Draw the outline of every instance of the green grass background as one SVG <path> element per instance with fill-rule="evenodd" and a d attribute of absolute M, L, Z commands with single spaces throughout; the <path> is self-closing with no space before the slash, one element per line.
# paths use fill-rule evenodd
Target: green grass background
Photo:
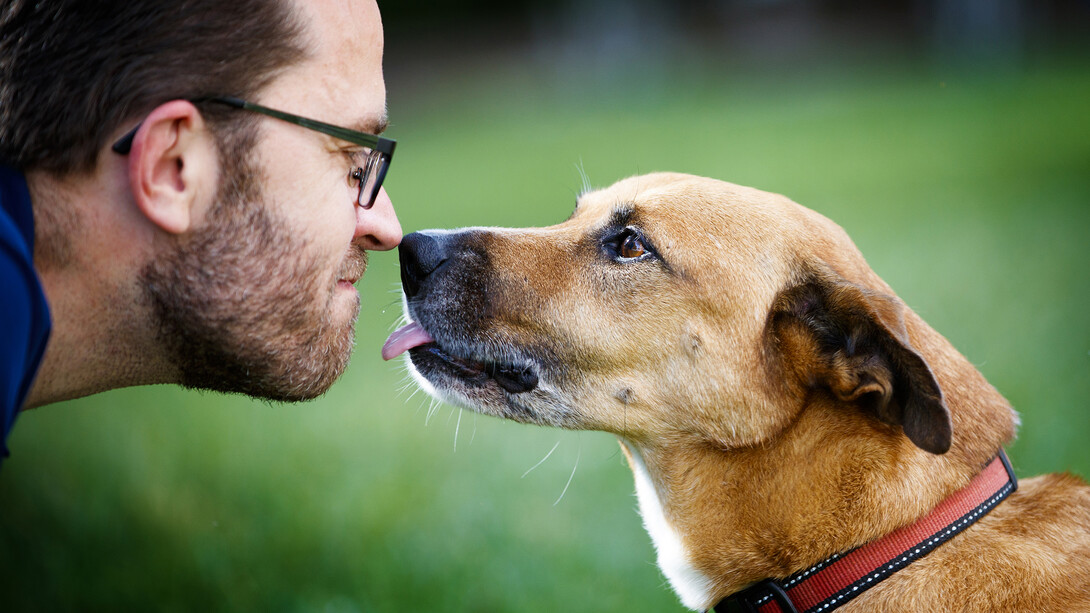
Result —
<path fill-rule="evenodd" d="M 14 455 L 0 467 L 0 610 L 66 610 L 457 611 L 681 611 L 654 563 L 654 554 L 635 509 L 631 477 L 612 437 L 509 424 L 431 404 L 409 388 L 402 364 L 382 362 L 378 348 L 399 317 L 396 254 L 377 254 L 359 288 L 364 299 L 356 354 L 346 375 L 325 397 L 305 405 L 281 406 L 164 386 L 127 389 L 36 410 L 21 416 L 9 442 Z M 981 74 L 904 62 L 765 74 L 702 68 L 606 83 L 548 78 L 512 66 L 390 84 L 391 134 L 401 142 L 387 183 L 405 230 L 472 225 L 549 225 L 568 217 L 581 184 L 580 167 L 599 188 L 630 174 L 661 170 L 693 172 L 782 193 L 838 221 L 902 298 L 958 347 L 1020 411 L 1024 425 L 1010 455 L 1021 476 L 1064 469 L 1090 476 L 1090 275 L 1090 63 L 1055 59 L 1028 62 L 1015 71 Z"/>

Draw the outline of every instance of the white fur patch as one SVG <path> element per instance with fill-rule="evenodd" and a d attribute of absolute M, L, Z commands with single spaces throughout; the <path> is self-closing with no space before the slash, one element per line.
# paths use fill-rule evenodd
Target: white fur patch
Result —
<path fill-rule="evenodd" d="M 712 581 L 705 575 L 693 567 L 679 535 L 666 518 L 656 490 L 641 455 L 635 446 L 621 439 L 631 456 L 637 496 L 640 511 L 645 527 L 653 542 L 657 552 L 657 563 L 684 606 L 697 611 L 704 610 L 712 606 Z"/>

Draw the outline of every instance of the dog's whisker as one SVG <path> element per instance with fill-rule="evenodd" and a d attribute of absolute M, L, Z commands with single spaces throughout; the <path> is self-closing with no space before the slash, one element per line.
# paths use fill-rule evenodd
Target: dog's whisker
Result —
<path fill-rule="evenodd" d="M 403 392 L 412 389 L 415 394 L 420 388 L 411 375 L 407 364 L 403 363 L 400 367 L 402 378 L 402 384 L 398 389 L 399 392 Z"/>
<path fill-rule="evenodd" d="M 408 381 L 396 389 L 395 397 L 402 399 L 405 403 L 415 395 L 416 391 L 413 387 L 412 381 Z M 402 398 L 405 394 L 410 394 L 406 397 Z"/>
<path fill-rule="evenodd" d="M 392 322 L 388 324 L 388 328 L 391 332 L 409 323 L 408 315 L 402 312 L 397 319 Z M 389 308 L 393 305 L 388 305 L 382 309 L 385 313 L 385 309 Z"/>
<path fill-rule="evenodd" d="M 576 471 L 578 467 L 581 455 L 581 445 L 577 452 L 577 457 L 571 473 L 568 480 L 563 489 L 560 495 L 557 499 L 552 506 L 556 506 L 562 500 L 568 489 L 574 477 Z"/>
<path fill-rule="evenodd" d="M 413 399 L 417 394 L 421 392 L 421 389 L 417 386 L 411 388 L 411 392 L 405 400 L 407 402 Z M 403 389 L 407 389 L 414 383 L 410 380 Z"/>
<path fill-rule="evenodd" d="M 455 454 L 457 452 L 458 438 L 459 434 L 462 415 L 464 411 L 458 409 L 457 414 L 458 414 L 454 434 L 454 439 L 453 450 Z"/>
<path fill-rule="evenodd" d="M 608 455 L 607 460 L 612 460 L 616 458 L 622 454 L 621 447 L 620 445 L 617 445 L 612 452 Z"/>
<path fill-rule="evenodd" d="M 421 400 L 421 401 L 417 403 L 416 408 L 414 414 L 419 414 L 419 412 L 423 409 L 425 404 L 426 398 L 422 399 Z M 406 404 L 408 401 L 407 399 Z"/>
<path fill-rule="evenodd" d="M 525 478 L 528 474 L 534 470 L 542 464 L 549 458 L 559 445 L 560 441 L 558 440 L 545 456 L 533 466 L 523 473 L 520 479 Z"/>
<path fill-rule="evenodd" d="M 417 405 L 417 413 L 419 413 L 422 409 L 425 410 L 425 426 L 427 425 L 427 419 L 428 411 L 430 411 L 430 403 L 429 399 L 425 397 L 426 398 L 421 398 Z M 425 406 L 429 406 L 429 408 L 425 409 Z"/>
<path fill-rule="evenodd" d="M 584 165 L 581 155 L 578 164 L 576 164 L 576 168 L 581 178 L 581 182 L 582 190 L 577 197 L 580 197 L 592 191 L 591 185 L 587 174 L 585 171 Z"/>
<path fill-rule="evenodd" d="M 409 398 L 408 400 L 411 400 L 416 397 L 416 395 L 421 391 L 419 390 L 414 390 L 412 394 Z M 430 405 L 431 401 L 426 395 L 421 398 L 422 403 L 423 405 L 423 401 L 428 401 Z"/>
<path fill-rule="evenodd" d="M 431 420 L 437 412 L 440 404 L 438 400 L 431 398 L 429 403 L 429 407 L 427 412 L 425 416 L 425 426 L 429 425 Z"/>

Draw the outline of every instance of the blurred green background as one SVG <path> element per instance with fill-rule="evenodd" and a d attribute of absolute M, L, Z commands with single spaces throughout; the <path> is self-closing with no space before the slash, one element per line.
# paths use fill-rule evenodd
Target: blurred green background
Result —
<path fill-rule="evenodd" d="M 997 4 L 1020 9 L 1000 27 L 939 11 L 927 2 L 894 3 L 880 11 L 852 2 L 539 2 L 385 3 L 391 135 L 401 143 L 387 184 L 406 232 L 429 227 L 550 225 L 569 216 L 584 173 L 597 188 L 634 173 L 676 169 L 783 193 L 839 222 L 900 296 L 967 356 L 1021 413 L 1023 426 L 1010 454 L 1020 476 L 1063 470 L 1090 477 L 1090 274 L 1090 57 L 1086 49 L 1086 3 L 1054 1 L 1045 17 L 1014 1 Z M 383 363 L 378 350 L 400 315 L 396 253 L 376 254 L 363 282 L 357 352 L 347 374 L 325 397 L 301 406 L 282 406 L 165 386 L 127 389 L 36 410 L 21 416 L 9 442 L 13 454 L 0 469 L 0 604 L 2 610 L 521 611 L 679 611 L 638 517 L 630 474 L 612 436 L 519 426 L 433 404 L 412 387 L 401 363 Z"/>

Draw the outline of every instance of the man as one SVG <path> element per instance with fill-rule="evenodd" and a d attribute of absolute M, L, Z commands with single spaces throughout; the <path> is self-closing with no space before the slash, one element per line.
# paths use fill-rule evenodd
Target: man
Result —
<path fill-rule="evenodd" d="M 316 398 L 346 369 L 360 300 L 353 285 L 365 271 L 367 250 L 389 250 L 400 242 L 401 228 L 382 184 L 394 142 L 374 137 L 385 128 L 385 89 L 381 66 L 383 39 L 379 11 L 373 0 L 124 0 L 109 2 L 17 0 L 0 10 L 0 179 L 0 331 L 0 405 L 4 444 L 18 410 L 130 385 L 169 383 L 286 401 Z"/>

